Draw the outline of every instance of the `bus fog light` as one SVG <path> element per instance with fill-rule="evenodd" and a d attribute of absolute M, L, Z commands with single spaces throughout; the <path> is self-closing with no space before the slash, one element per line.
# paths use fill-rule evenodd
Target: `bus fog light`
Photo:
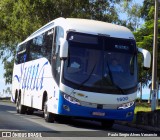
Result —
<path fill-rule="evenodd" d="M 134 105 L 134 101 L 129 102 L 124 104 L 122 104 L 117 108 L 120 109 L 126 109 L 132 107 Z"/>
<path fill-rule="evenodd" d="M 69 111 L 70 111 L 70 110 L 69 106 L 65 105 L 63 105 L 64 110 Z"/>
<path fill-rule="evenodd" d="M 133 112 L 128 112 L 126 115 L 126 117 L 129 117 L 133 115 Z"/>

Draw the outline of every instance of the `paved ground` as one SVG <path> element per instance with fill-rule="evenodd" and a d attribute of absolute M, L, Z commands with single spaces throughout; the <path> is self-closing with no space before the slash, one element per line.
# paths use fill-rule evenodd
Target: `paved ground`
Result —
<path fill-rule="evenodd" d="M 107 136 L 112 136 L 112 139 L 117 138 L 121 139 L 122 137 L 127 136 L 132 134 L 132 137 L 128 137 L 130 138 L 134 138 L 139 135 L 144 134 L 147 132 L 143 130 L 122 125 L 116 124 L 114 124 L 113 128 L 110 130 L 106 130 L 102 129 L 100 124 L 99 122 L 83 120 L 78 119 L 66 120 L 62 122 L 48 123 L 45 122 L 43 118 L 42 112 L 36 112 L 32 115 L 25 115 L 17 114 L 16 112 L 15 105 L 11 103 L 1 102 L 0 103 L 0 131 L 3 132 L 1 131 L 9 132 L 14 131 L 15 134 L 12 133 L 12 136 L 16 136 L 19 131 L 25 136 L 25 135 L 29 135 L 28 132 L 33 134 L 29 134 L 31 135 L 40 135 L 49 137 L 51 137 L 47 139 L 58 137 L 60 140 L 65 138 L 66 139 L 73 139 L 73 137 L 77 137 L 77 140 L 82 138 L 83 137 L 87 137 L 89 138 L 94 137 L 91 139 L 96 139 L 100 138 L 102 139 L 106 137 Z M 142 139 L 145 137 L 136 137 L 136 139 Z M 123 136 L 121 137 L 116 137 L 118 136 Z"/>

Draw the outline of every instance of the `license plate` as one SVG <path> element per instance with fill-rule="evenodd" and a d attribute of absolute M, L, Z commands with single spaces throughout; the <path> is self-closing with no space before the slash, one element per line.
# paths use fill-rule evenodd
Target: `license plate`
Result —
<path fill-rule="evenodd" d="M 97 116 L 105 116 L 105 113 L 103 112 L 92 112 L 92 115 Z"/>

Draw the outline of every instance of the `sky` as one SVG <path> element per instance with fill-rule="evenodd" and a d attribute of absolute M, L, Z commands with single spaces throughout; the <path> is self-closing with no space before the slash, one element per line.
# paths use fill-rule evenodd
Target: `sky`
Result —
<path fill-rule="evenodd" d="M 132 0 L 133 4 L 136 3 L 140 5 L 141 7 L 143 5 L 143 1 L 145 0 Z M 121 12 L 123 13 L 119 13 L 120 20 L 121 19 L 123 19 L 121 20 L 126 19 L 126 17 L 127 17 L 125 12 Z M 143 25 L 144 24 L 144 20 L 142 19 L 140 19 L 139 24 Z M 121 7 L 120 6 L 120 8 L 121 8 Z M 141 26 L 140 25 L 140 27 L 141 27 Z"/>
<path fill-rule="evenodd" d="M 5 82 L 3 77 L 4 71 L 2 61 L 0 59 L 0 96 L 2 96 L 3 90 L 4 88 L 5 90 L 7 86 L 5 86 Z"/>
<path fill-rule="evenodd" d="M 5 85 L 5 81 L 3 77 L 4 71 L 2 62 L 0 59 L 0 97 L 3 92 L 3 89 L 5 89 L 9 86 L 11 87 L 11 85 L 6 85 L 8 86 Z M 142 98 L 144 99 L 148 99 L 149 97 L 149 88 L 147 87 L 143 89 L 143 94 Z M 144 0 L 132 0 L 137 3 L 142 4 Z M 122 19 L 124 15 L 120 15 L 121 17 Z M 139 92 L 138 95 L 139 97 Z"/>
<path fill-rule="evenodd" d="M 3 65 L 1 59 L 0 61 L 0 97 L 5 97 L 10 95 L 6 94 L 8 95 L 4 94 L 3 93 L 3 89 L 7 89 L 5 88 L 9 87 L 11 88 L 11 85 L 5 85 L 5 79 L 3 78 L 4 70 Z"/>

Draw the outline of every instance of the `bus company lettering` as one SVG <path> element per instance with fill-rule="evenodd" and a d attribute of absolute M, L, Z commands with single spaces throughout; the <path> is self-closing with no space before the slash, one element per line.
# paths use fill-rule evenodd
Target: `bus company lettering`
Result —
<path fill-rule="evenodd" d="M 19 83 L 20 81 L 22 89 L 33 90 L 41 90 L 43 87 L 44 71 L 46 65 L 48 65 L 48 61 L 46 62 L 42 65 L 42 66 L 41 68 L 39 64 L 31 65 L 32 66 L 27 66 L 22 70 L 21 71 L 21 79 L 17 78 L 19 76 L 15 75 L 15 76 L 17 79 Z"/>

